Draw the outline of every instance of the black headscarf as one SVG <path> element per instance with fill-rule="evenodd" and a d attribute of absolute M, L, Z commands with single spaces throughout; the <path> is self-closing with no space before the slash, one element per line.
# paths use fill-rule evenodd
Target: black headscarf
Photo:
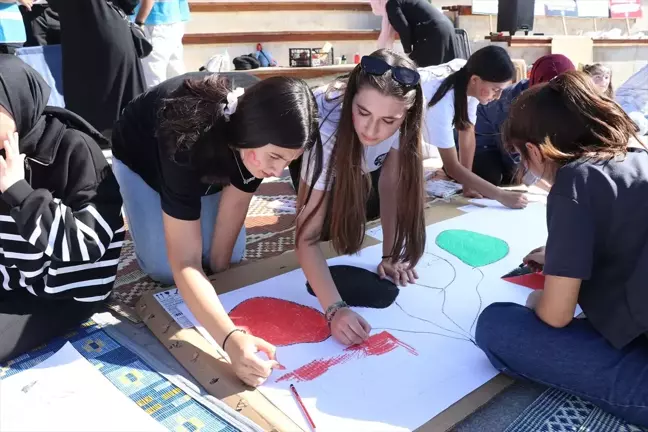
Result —
<path fill-rule="evenodd" d="M 0 54 L 0 103 L 12 116 L 15 122 L 20 141 L 19 147 L 21 152 L 29 155 L 41 144 L 41 140 L 44 136 L 51 137 L 56 136 L 59 141 L 62 137 L 64 130 L 69 127 L 83 132 L 95 139 L 99 144 L 107 140 L 88 123 L 77 115 L 64 109 L 47 106 L 51 89 L 38 72 L 14 55 Z M 58 122 L 48 121 L 48 117 L 57 118 Z M 48 130 L 45 135 L 46 129 L 56 128 L 61 129 L 56 131 Z M 59 142 L 46 144 L 54 146 Z"/>

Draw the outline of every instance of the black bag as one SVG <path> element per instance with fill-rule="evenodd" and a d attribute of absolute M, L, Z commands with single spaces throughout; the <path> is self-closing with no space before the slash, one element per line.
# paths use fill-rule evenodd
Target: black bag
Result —
<path fill-rule="evenodd" d="M 142 28 L 130 20 L 128 16 L 122 9 L 110 1 L 106 0 L 109 5 L 125 20 L 129 27 L 137 55 L 139 59 L 146 57 L 151 53 L 153 48 Z"/>

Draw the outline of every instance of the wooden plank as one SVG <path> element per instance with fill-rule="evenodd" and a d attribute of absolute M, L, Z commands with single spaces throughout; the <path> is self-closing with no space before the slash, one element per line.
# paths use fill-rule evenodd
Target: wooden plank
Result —
<path fill-rule="evenodd" d="M 205 33 L 185 34 L 183 40 L 183 44 L 187 45 L 210 44 L 260 43 L 279 42 L 316 41 L 362 41 L 377 40 L 380 32 L 376 30 L 337 30 L 335 31 L 287 31 L 265 32 L 245 32 L 223 33 Z"/>
<path fill-rule="evenodd" d="M 371 12 L 371 7 L 369 1 L 262 1 L 210 1 L 190 2 L 190 8 L 191 12 L 238 12 L 261 11 L 330 11 L 334 10 L 343 11 L 350 11 Z"/>

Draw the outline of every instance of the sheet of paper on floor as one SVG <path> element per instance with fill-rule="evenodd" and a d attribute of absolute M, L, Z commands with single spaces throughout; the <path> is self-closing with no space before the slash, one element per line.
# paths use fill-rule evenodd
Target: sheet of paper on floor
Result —
<path fill-rule="evenodd" d="M 483 207 L 471 204 L 463 206 L 457 208 L 459 210 L 465 213 L 468 213 L 476 211 L 482 210 L 485 208 Z"/>
<path fill-rule="evenodd" d="M 489 209 L 464 215 L 427 227 L 426 253 L 417 268 L 420 277 L 416 284 L 401 289 L 395 303 L 385 309 L 354 308 L 373 326 L 372 335 L 387 332 L 399 340 L 399 346 L 384 355 L 357 356 L 334 365 L 314 379 L 286 378 L 287 374 L 315 361 L 341 357 L 350 352 L 330 337 L 323 342 L 295 344 L 277 347 L 277 359 L 288 370 L 276 370 L 260 389 L 270 400 L 307 431 L 308 425 L 288 388 L 293 382 L 319 430 L 388 431 L 414 430 L 498 374 L 481 350 L 468 339 L 468 333 L 473 339 L 478 313 L 489 304 L 500 301 L 524 303 L 531 290 L 505 281 L 500 278 L 519 264 L 526 253 L 546 241 L 545 206 L 536 203 L 523 210 L 513 212 Z M 435 239 L 441 232 L 454 229 L 467 230 L 496 237 L 508 243 L 508 254 L 497 262 L 474 269 L 435 245 Z M 301 269 L 219 296 L 227 311 L 254 297 L 273 297 L 308 306 L 322 312 L 317 299 L 306 292 L 306 280 Z M 353 265 L 374 271 L 381 258 L 382 246 L 378 245 L 362 250 L 358 255 L 334 258 L 328 261 L 329 265 L 342 264 Z M 448 285 L 445 298 L 442 291 L 434 288 Z"/>
<path fill-rule="evenodd" d="M 11 376 L 0 381 L 0 430 L 5 431 L 53 432 L 58 431 L 72 432 L 165 431 L 164 427 L 147 414 L 129 398 L 123 394 L 111 383 L 68 342 L 58 352 L 34 367 Z"/>

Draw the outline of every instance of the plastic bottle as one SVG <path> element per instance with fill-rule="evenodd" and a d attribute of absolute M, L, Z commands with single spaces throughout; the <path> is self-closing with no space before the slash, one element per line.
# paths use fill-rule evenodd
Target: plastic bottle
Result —
<path fill-rule="evenodd" d="M 359 64 L 360 62 L 360 54 L 356 52 L 354 56 L 354 64 Z"/>

